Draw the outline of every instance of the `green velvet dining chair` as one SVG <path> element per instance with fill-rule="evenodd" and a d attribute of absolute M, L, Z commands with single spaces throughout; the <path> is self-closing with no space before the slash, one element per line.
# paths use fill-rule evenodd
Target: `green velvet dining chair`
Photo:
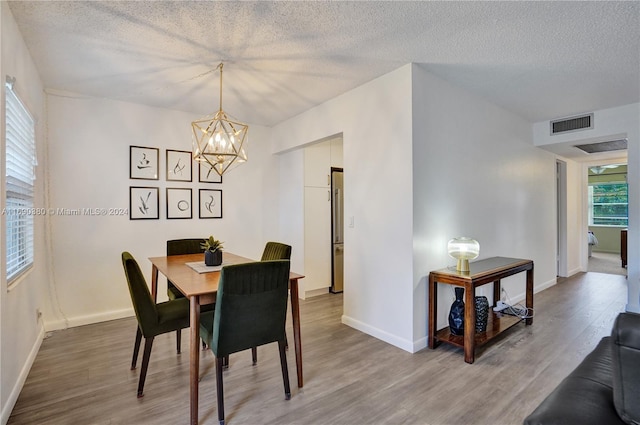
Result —
<path fill-rule="evenodd" d="M 261 259 L 261 261 L 282 260 L 290 260 L 291 256 L 292 246 L 278 242 L 271 241 L 266 243 Z M 252 347 L 252 360 L 254 365 L 257 364 L 257 347 Z M 288 346 L 288 345 L 285 334 L 285 345 Z M 228 365 L 228 358 L 227 363 Z"/>
<path fill-rule="evenodd" d="M 129 252 L 122 252 L 122 259 L 123 266 L 138 324 L 134 349 L 131 366 L 132 371 L 136 368 L 137 359 L 141 340 L 144 336 L 145 343 L 137 393 L 137 397 L 142 397 L 152 347 L 154 339 L 158 335 L 189 327 L 189 302 L 185 297 L 160 303 L 154 301 L 146 282 L 137 262 Z M 201 313 L 201 318 L 210 317 L 213 321 L 213 311 Z"/>
<path fill-rule="evenodd" d="M 204 253 L 204 249 L 201 244 L 205 242 L 205 239 L 199 238 L 192 238 L 188 239 L 182 239 L 168 240 L 166 243 L 166 256 L 191 254 Z M 184 298 L 184 296 L 175 286 L 171 281 L 167 281 L 167 294 L 169 299 L 171 300 L 179 298 Z"/>
<path fill-rule="evenodd" d="M 217 294 L 214 314 L 205 316 L 201 318 L 200 334 L 215 355 L 218 416 L 219 424 L 224 425 L 223 369 L 225 358 L 234 353 L 274 342 L 278 343 L 280 361 L 286 400 L 290 399 L 291 395 L 285 348 L 285 330 L 290 262 L 286 260 L 274 260 L 224 266 L 221 272 Z"/>
<path fill-rule="evenodd" d="M 281 243 L 271 241 L 266 243 L 261 259 L 261 261 L 278 260 L 290 260 L 291 256 L 292 246 Z"/>
<path fill-rule="evenodd" d="M 188 238 L 182 239 L 167 240 L 166 245 L 166 256 L 203 253 L 205 249 L 201 246 L 206 240 L 202 238 Z M 180 291 L 171 281 L 167 281 L 167 295 L 170 301 L 185 297 Z M 177 353 L 181 353 L 181 328 L 176 331 L 176 347 Z M 210 311 L 214 308 L 213 304 L 209 305 L 204 305 L 201 307 L 201 311 Z"/>

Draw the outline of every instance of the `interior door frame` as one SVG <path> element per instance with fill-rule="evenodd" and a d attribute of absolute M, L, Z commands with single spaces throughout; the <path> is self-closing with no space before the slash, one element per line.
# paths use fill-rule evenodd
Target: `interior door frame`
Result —
<path fill-rule="evenodd" d="M 557 276 L 562 277 L 568 277 L 568 247 L 567 208 L 567 163 L 556 158 L 556 202 L 557 224 L 556 262 L 557 272 Z"/>
<path fill-rule="evenodd" d="M 334 216 L 333 211 L 334 207 L 333 184 L 333 172 L 339 172 L 344 173 L 343 168 L 339 167 L 331 167 L 330 171 L 330 175 L 331 205 L 330 209 L 331 211 L 331 246 L 328 248 L 331 249 L 331 280 L 330 293 L 340 293 L 344 291 L 334 291 L 335 282 L 334 281 L 334 269 L 335 265 L 334 263 L 333 246 L 334 236 L 333 232 L 334 226 Z M 343 236 L 344 234 L 344 216 L 343 218 Z M 343 190 L 344 188 L 344 180 L 343 181 Z M 344 174 L 342 178 L 344 179 Z"/>

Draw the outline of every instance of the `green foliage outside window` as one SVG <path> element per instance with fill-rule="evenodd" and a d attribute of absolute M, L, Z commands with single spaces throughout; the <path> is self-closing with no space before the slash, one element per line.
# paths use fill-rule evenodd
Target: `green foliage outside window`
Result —
<path fill-rule="evenodd" d="M 628 187 L 626 183 L 602 183 L 600 184 L 593 184 L 589 186 L 589 200 L 590 210 L 589 219 L 590 225 L 624 226 L 628 226 Z"/>

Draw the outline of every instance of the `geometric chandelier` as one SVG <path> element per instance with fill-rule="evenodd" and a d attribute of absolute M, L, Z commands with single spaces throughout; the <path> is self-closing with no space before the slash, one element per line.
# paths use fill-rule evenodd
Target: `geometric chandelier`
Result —
<path fill-rule="evenodd" d="M 227 171 L 248 160 L 244 145 L 246 141 L 248 130 L 248 125 L 230 120 L 222 108 L 222 83 L 223 65 L 221 62 L 216 69 L 220 69 L 220 82 L 219 109 L 216 113 L 191 123 L 193 132 L 192 156 L 194 160 L 204 165 L 209 165 L 220 177 Z"/>

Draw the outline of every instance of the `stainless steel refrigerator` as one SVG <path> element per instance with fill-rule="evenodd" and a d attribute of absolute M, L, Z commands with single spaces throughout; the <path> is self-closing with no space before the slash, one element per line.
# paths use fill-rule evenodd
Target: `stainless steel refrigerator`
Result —
<path fill-rule="evenodd" d="M 331 293 L 338 293 L 343 291 L 344 245 L 344 207 L 343 176 L 343 169 L 339 168 L 332 168 L 331 171 L 332 231 L 332 278 Z"/>

